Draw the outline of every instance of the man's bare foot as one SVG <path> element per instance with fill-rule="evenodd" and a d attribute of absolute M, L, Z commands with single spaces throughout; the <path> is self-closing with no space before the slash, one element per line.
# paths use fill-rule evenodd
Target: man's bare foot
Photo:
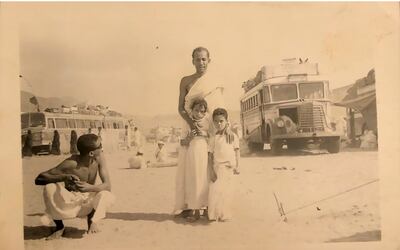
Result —
<path fill-rule="evenodd" d="M 94 208 L 88 215 L 87 220 L 88 227 L 87 234 L 91 234 L 100 232 L 100 231 L 96 223 L 92 221 L 92 219 L 95 213 L 95 212 Z"/>
<path fill-rule="evenodd" d="M 61 238 L 63 235 L 65 228 L 60 228 L 62 229 L 55 229 L 57 230 L 52 233 L 52 234 L 45 238 L 45 240 L 52 240 Z"/>
<path fill-rule="evenodd" d="M 87 234 L 92 234 L 101 232 L 100 231 L 100 230 L 95 222 L 91 222 L 91 223 L 88 229 Z"/>

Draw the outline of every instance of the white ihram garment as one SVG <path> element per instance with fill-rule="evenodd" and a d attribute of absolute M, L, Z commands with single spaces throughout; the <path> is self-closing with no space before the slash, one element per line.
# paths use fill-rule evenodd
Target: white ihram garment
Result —
<path fill-rule="evenodd" d="M 177 213 L 185 209 L 199 209 L 208 205 L 208 188 L 209 182 L 207 166 L 208 158 L 208 147 L 206 137 L 194 137 L 188 146 L 180 146 L 179 149 L 178 163 L 176 179 L 176 185 L 174 213 Z M 218 86 L 206 74 L 196 81 L 191 88 L 185 98 L 185 108 L 186 112 L 190 113 L 190 107 L 194 99 L 200 98 L 204 98 L 208 105 L 208 112 L 212 113 L 215 108 L 223 108 L 225 107 L 222 96 L 223 88 Z M 183 137 L 187 134 L 190 129 L 187 123 L 182 119 Z M 213 134 L 213 128 L 211 114 L 209 114 L 209 134 Z"/>
<path fill-rule="evenodd" d="M 233 173 L 233 169 L 236 165 L 235 150 L 239 150 L 239 139 L 235 134 L 233 144 L 227 144 L 225 135 L 217 135 L 210 139 L 210 152 L 212 152 L 214 156 L 214 170 L 217 176 L 217 180 L 209 185 L 209 195 L 208 216 L 210 220 L 228 220 L 232 218 L 232 202 L 234 194 L 235 181 L 235 177 Z"/>
<path fill-rule="evenodd" d="M 54 220 L 61 220 L 87 216 L 93 209 L 96 209 L 91 221 L 96 222 L 101 219 L 105 218 L 107 209 L 114 203 L 115 198 L 109 191 L 93 192 L 71 192 L 66 189 L 63 182 L 47 184 L 44 188 L 43 194 L 46 210 L 45 212 L 47 216 Z"/>

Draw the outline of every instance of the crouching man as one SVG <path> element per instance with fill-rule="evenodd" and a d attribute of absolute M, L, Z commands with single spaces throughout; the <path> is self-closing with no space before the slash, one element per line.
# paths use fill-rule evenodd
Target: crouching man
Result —
<path fill-rule="evenodd" d="M 79 155 L 73 155 L 55 167 L 38 175 L 35 181 L 35 185 L 45 185 L 43 193 L 47 216 L 51 217 L 56 225 L 55 231 L 47 239 L 49 240 L 59 238 L 63 235 L 64 229 L 64 225 L 62 220 L 76 218 L 87 217 L 88 229 L 87 233 L 95 233 L 99 232 L 98 221 L 105 218 L 106 211 L 114 201 L 114 197 L 111 193 L 111 186 L 108 171 L 103 157 L 101 140 L 96 134 L 86 134 L 79 137 L 77 144 Z M 97 185 L 95 183 L 98 172 L 102 183 Z"/>

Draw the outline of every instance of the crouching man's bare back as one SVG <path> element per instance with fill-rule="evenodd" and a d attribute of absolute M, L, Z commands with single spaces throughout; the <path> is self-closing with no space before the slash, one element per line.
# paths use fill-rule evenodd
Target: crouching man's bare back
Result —
<path fill-rule="evenodd" d="M 74 155 L 60 163 L 59 165 L 47 171 L 41 173 L 35 180 L 35 185 L 45 185 L 43 195 L 47 215 L 52 218 L 56 225 L 56 229 L 46 240 L 59 238 L 64 234 L 64 228 L 63 219 L 70 219 L 80 217 L 86 217 L 88 225 L 87 233 L 96 233 L 100 231 L 98 227 L 98 221 L 105 218 L 107 209 L 111 206 L 114 201 L 114 197 L 111 193 L 111 185 L 107 168 L 103 155 L 101 141 L 97 135 L 91 134 L 85 134 L 78 138 L 77 147 L 81 155 Z M 97 185 L 95 183 L 98 173 L 102 183 Z"/>

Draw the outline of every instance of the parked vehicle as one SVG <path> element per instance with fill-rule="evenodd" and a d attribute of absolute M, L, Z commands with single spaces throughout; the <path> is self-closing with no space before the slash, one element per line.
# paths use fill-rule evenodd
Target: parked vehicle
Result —
<path fill-rule="evenodd" d="M 129 125 L 128 120 L 123 117 L 117 116 L 91 115 L 87 114 L 71 113 L 36 112 L 29 112 L 25 113 L 21 113 L 21 130 L 22 142 L 24 141 L 28 130 L 30 130 L 32 134 L 32 152 L 35 154 L 50 154 L 54 131 L 57 130 L 60 136 L 61 150 L 62 153 L 68 153 L 70 150 L 70 140 L 71 130 L 75 130 L 79 136 L 88 132 L 89 128 L 96 134 L 99 127 L 106 130 L 110 130 L 122 143 L 124 138 L 124 125 Z"/>
<path fill-rule="evenodd" d="M 322 147 L 327 149 L 330 153 L 338 153 L 340 150 L 340 134 L 333 131 L 330 126 L 329 115 L 329 111 L 331 104 L 329 97 L 329 82 L 319 75 L 317 64 L 307 63 L 300 64 L 291 62 L 275 66 L 264 66 L 258 73 L 256 77 L 247 81 L 243 85 L 245 92 L 241 99 L 241 121 L 243 134 L 243 138 L 247 141 L 248 146 L 251 151 L 256 151 L 263 150 L 265 143 L 269 144 L 273 154 L 278 154 L 281 152 L 283 145 L 287 145 L 288 149 L 295 149 L 304 148 L 308 143 L 318 144 Z"/>

